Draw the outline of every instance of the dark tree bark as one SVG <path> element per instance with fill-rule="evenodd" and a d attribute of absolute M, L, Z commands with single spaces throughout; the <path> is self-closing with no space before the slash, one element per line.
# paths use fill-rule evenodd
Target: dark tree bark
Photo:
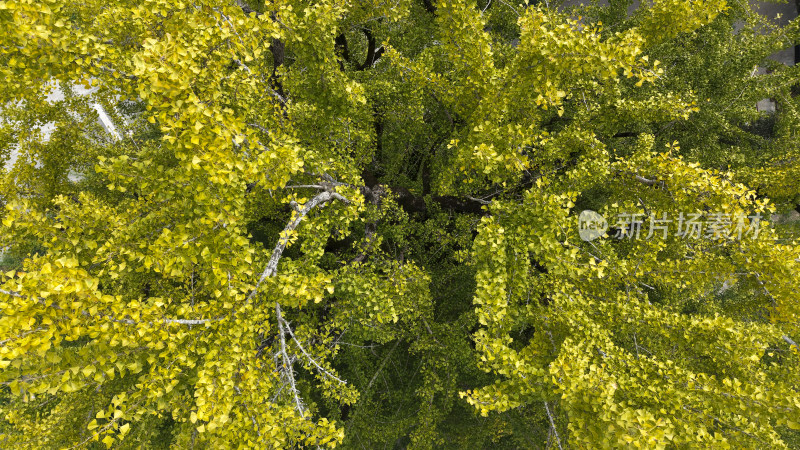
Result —
<path fill-rule="evenodd" d="M 363 27 L 362 31 L 367 38 L 368 42 L 368 46 L 367 55 L 364 63 L 360 66 L 358 70 L 364 70 L 372 66 L 382 55 L 384 51 L 383 46 L 376 50 L 376 40 L 372 32 L 369 28 Z"/>
<path fill-rule="evenodd" d="M 340 70 L 345 71 L 345 63 L 349 62 L 350 58 L 349 53 L 348 44 L 344 33 L 341 33 L 335 37 L 335 50 L 340 59 L 339 60 Z"/>

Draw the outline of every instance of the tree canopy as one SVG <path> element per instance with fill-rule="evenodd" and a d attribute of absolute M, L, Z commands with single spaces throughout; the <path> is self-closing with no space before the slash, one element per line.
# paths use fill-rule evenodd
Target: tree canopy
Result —
<path fill-rule="evenodd" d="M 0 250 L 0 442 L 4 448 L 539 448 L 800 448 L 800 252 L 796 223 L 779 221 L 800 202 L 800 67 L 770 62 L 769 55 L 800 42 L 800 21 L 778 28 L 741 0 L 653 0 L 628 13 L 633 2 L 621 0 L 568 8 L 557 2 L 402 0 L 241 1 L 237 0 L 0 0 L 0 163 L 19 155 L 0 175 Z M 580 214 L 589 209 L 609 221 L 604 237 L 582 240 Z M 119 133 L 109 133 L 98 124 L 93 102 L 105 106 Z M 703 219 L 703 231 L 675 233 L 693 217 Z M 774 98 L 776 112 L 758 112 L 755 102 Z M 57 87 L 65 93 L 57 102 L 47 96 Z M 94 87 L 88 95 L 77 95 L 74 86 Z M 665 229 L 652 237 L 656 219 Z"/>

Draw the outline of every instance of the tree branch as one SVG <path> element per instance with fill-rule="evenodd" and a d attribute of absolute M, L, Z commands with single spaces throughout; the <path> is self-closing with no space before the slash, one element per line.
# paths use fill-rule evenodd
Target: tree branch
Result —
<path fill-rule="evenodd" d="M 327 190 L 317 195 L 304 205 L 303 208 L 296 212 L 296 217 L 287 224 L 282 233 L 267 265 L 260 277 L 254 288 L 248 296 L 246 301 L 250 301 L 256 294 L 261 284 L 265 279 L 274 275 L 276 271 L 278 263 L 289 240 L 289 235 L 299 224 L 311 209 L 332 199 L 338 199 L 349 204 L 349 200 L 337 193 L 331 190 Z"/>
<path fill-rule="evenodd" d="M 341 72 L 345 70 L 345 62 L 349 62 L 350 57 L 349 54 L 348 44 L 344 33 L 341 33 L 335 37 L 335 51 L 341 58 L 339 62 Z"/>
<path fill-rule="evenodd" d="M 657 180 L 653 180 L 642 177 L 638 175 L 635 175 L 635 179 L 640 182 L 646 185 L 650 186 L 658 184 L 662 184 L 664 182 Z"/>
<path fill-rule="evenodd" d="M 248 5 L 241 0 L 236 0 L 236 4 L 240 7 L 245 14 L 255 13 L 257 17 L 263 14 L 263 13 L 254 10 Z"/>
<path fill-rule="evenodd" d="M 246 300 L 247 303 L 254 298 L 262 282 L 267 278 L 275 275 L 277 266 L 289 240 L 289 235 L 312 209 L 318 205 L 323 205 L 331 199 L 338 199 L 349 204 L 348 199 L 334 191 L 335 187 L 340 184 L 327 177 L 328 182 L 318 185 L 326 190 L 318 194 L 309 201 L 299 210 L 295 210 L 295 216 L 285 227 L 267 264 L 258 281 Z M 283 369 L 279 371 L 285 376 L 289 383 L 297 410 L 302 418 L 305 418 L 305 411 L 296 386 L 293 370 L 294 358 L 287 353 L 285 336 L 287 332 L 291 335 L 304 355 L 318 368 L 326 374 L 343 383 L 345 383 L 321 367 L 305 350 L 296 338 L 283 317 L 281 309 L 280 302 L 276 302 L 275 308 L 278 328 L 278 333 L 280 345 L 279 354 L 282 360 Z"/>
<path fill-rule="evenodd" d="M 199 325 L 204 324 L 208 322 L 218 321 L 223 318 L 217 318 L 215 319 L 163 319 L 156 321 L 146 322 L 150 325 L 157 323 L 172 324 L 189 325 Z M 105 317 L 113 322 L 126 324 L 131 325 L 135 325 L 142 322 L 137 322 L 131 319 L 116 319 L 111 316 L 100 315 L 101 317 Z M 88 313 L 84 313 L 85 315 L 89 315 Z"/>
<path fill-rule="evenodd" d="M 378 368 L 368 384 L 364 392 L 368 392 L 371 387 L 376 379 L 378 375 L 383 369 L 392 354 L 398 346 L 401 340 L 397 340 L 392 348 L 386 355 Z"/>
<path fill-rule="evenodd" d="M 221 320 L 223 318 L 217 318 L 215 319 L 164 319 L 148 322 L 147 323 L 151 325 L 155 323 L 191 325 L 199 325 L 209 322 Z M 19 298 L 31 298 L 41 303 L 44 303 L 44 298 L 39 298 L 26 296 L 16 292 L 0 289 L 0 294 L 3 294 Z M 116 319 L 111 316 L 103 315 L 99 316 L 109 319 L 113 322 L 133 325 L 141 323 L 130 319 Z M 88 317 L 95 317 L 83 310 L 82 314 Z M 51 308 L 60 309 L 56 304 L 50 306 Z"/>
<path fill-rule="evenodd" d="M 561 450 L 562 448 L 560 441 L 554 421 L 554 420 L 549 409 L 547 402 L 544 402 L 545 409 L 555 438 L 558 448 Z"/>
<path fill-rule="evenodd" d="M 0 293 L 8 295 L 13 297 L 24 298 L 26 297 L 16 292 L 9 291 L 1 289 L 0 288 Z"/>
<path fill-rule="evenodd" d="M 432 196 L 431 200 L 436 203 L 443 209 L 457 212 L 484 215 L 488 213 L 481 208 L 484 204 L 482 201 L 474 200 L 470 197 L 442 196 Z M 428 209 L 425 200 L 422 196 L 416 196 L 407 189 L 403 188 L 393 188 L 392 190 L 398 195 L 397 200 L 400 205 L 406 212 L 428 214 Z"/>
<path fill-rule="evenodd" d="M 293 371 L 293 360 L 290 360 L 286 350 L 285 336 L 285 332 L 283 328 L 283 324 L 284 320 L 282 316 L 280 304 L 276 302 L 276 313 L 279 330 L 279 336 L 281 348 L 280 351 L 283 362 L 284 369 L 283 373 L 288 379 L 293 394 L 297 409 L 302 419 L 305 418 L 303 406 L 298 393 L 295 382 Z"/>
<path fill-rule="evenodd" d="M 381 57 L 384 52 L 383 46 L 376 51 L 376 40 L 370 29 L 362 26 L 361 30 L 365 35 L 368 41 L 368 46 L 367 55 L 365 60 L 363 64 L 359 66 L 358 70 L 364 70 L 370 67 Z"/>
<path fill-rule="evenodd" d="M 278 320 L 282 320 L 286 330 L 292 338 L 300 350 L 317 369 L 326 375 L 339 382 L 343 384 L 347 384 L 346 381 L 342 380 L 334 375 L 317 363 L 315 359 L 311 357 L 301 344 L 292 331 L 289 323 L 285 321 L 286 320 L 281 318 Z"/>

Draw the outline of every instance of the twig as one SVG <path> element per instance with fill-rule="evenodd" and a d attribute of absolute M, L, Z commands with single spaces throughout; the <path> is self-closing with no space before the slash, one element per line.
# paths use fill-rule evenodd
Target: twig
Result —
<path fill-rule="evenodd" d="M 221 316 L 220 318 L 210 319 L 164 319 L 148 322 L 148 324 L 161 323 L 170 324 L 170 323 L 186 325 L 198 325 L 213 321 L 222 320 Z M 111 316 L 100 315 L 100 317 L 104 317 L 114 322 L 132 325 L 140 323 L 130 319 L 116 319 Z M 26 298 L 25 296 L 16 292 L 0 289 L 0 294 L 3 294 L 19 298 Z M 90 317 L 94 317 L 89 313 L 83 310 L 83 315 Z M 60 309 L 57 305 L 50 305 L 51 308 Z M 44 298 L 37 298 L 38 302 L 44 302 Z M 28 298 L 35 298 L 33 297 L 27 297 Z"/>
<path fill-rule="evenodd" d="M 296 406 L 301 418 L 305 418 L 303 406 L 298 393 L 296 386 L 292 368 L 293 364 L 288 355 L 286 349 L 285 336 L 285 332 L 283 328 L 283 323 L 284 321 L 282 317 L 280 304 L 276 302 L 276 314 L 278 323 L 281 348 L 280 352 L 283 360 L 284 370 L 284 374 L 288 379 L 295 400 Z"/>
<path fill-rule="evenodd" d="M 479 203 L 484 205 L 488 205 L 492 203 L 491 202 L 486 200 L 481 199 L 470 196 L 466 196 L 468 199 Z"/>
<path fill-rule="evenodd" d="M 638 175 L 635 175 L 635 179 L 640 182 L 642 183 L 650 186 L 658 184 L 663 182 L 657 180 L 653 180 L 642 177 Z"/>
<path fill-rule="evenodd" d="M 551 428 L 553 431 L 554 435 L 557 445 L 560 450 L 563 450 L 560 441 L 554 421 L 554 420 L 549 409 L 548 403 L 545 400 L 544 404 L 547 415 L 550 422 Z"/>
<path fill-rule="evenodd" d="M 148 322 L 149 325 L 156 323 L 172 324 L 191 325 L 199 325 L 204 324 L 208 322 L 217 321 L 221 320 L 223 318 L 218 318 L 214 319 L 163 319 L 153 322 Z M 127 324 L 131 325 L 135 325 L 141 323 L 130 319 L 115 319 L 110 316 L 101 316 L 107 318 L 114 322 Z"/>
<path fill-rule="evenodd" d="M 8 295 L 14 297 L 23 298 L 26 297 L 18 293 L 0 289 L 0 293 Z"/>
<path fill-rule="evenodd" d="M 427 330 L 437 344 L 442 345 L 436 338 L 431 328 L 428 323 L 424 317 L 420 316 Z"/>
<path fill-rule="evenodd" d="M 290 326 L 288 322 L 283 319 L 278 320 L 282 320 L 286 330 L 292 338 L 298 347 L 301 351 L 315 367 L 326 375 L 330 377 L 343 384 L 347 384 L 347 382 L 337 377 L 318 364 L 315 359 L 311 357 L 301 344 L 292 331 Z"/>
<path fill-rule="evenodd" d="M 368 392 L 380 372 L 381 372 L 388 361 L 390 356 L 395 350 L 399 344 L 400 340 L 397 340 L 395 344 L 390 351 L 386 355 L 378 368 L 368 384 L 364 392 Z"/>
<path fill-rule="evenodd" d="M 309 185 L 295 185 L 285 186 L 285 188 L 289 189 L 306 188 L 310 188 L 319 189 L 321 190 L 326 188 L 322 185 L 312 184 Z"/>

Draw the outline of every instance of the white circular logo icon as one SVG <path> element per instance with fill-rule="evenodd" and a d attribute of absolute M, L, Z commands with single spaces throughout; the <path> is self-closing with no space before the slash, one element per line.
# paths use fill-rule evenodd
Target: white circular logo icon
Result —
<path fill-rule="evenodd" d="M 591 241 L 603 235 L 608 228 L 608 223 L 601 214 L 591 210 L 585 210 L 580 213 L 578 220 L 579 224 L 579 234 L 582 240 L 587 241 Z"/>

